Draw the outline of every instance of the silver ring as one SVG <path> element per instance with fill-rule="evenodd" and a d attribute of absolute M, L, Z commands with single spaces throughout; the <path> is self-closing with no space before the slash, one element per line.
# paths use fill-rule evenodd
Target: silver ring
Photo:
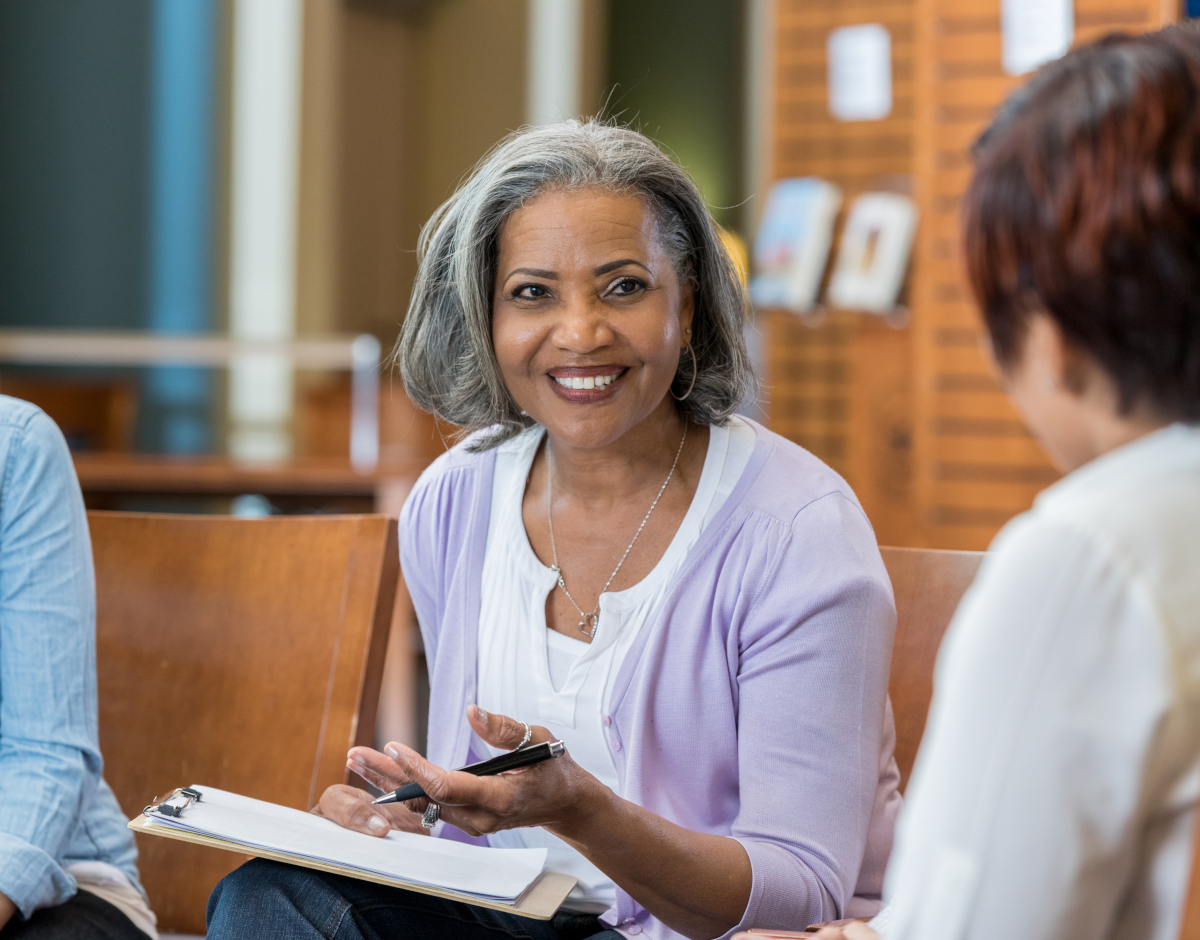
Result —
<path fill-rule="evenodd" d="M 521 722 L 525 729 L 525 733 L 521 743 L 517 746 L 516 750 L 522 749 L 529 744 L 532 736 L 532 728 L 528 723 Z"/>
<path fill-rule="evenodd" d="M 422 816 L 421 823 L 424 828 L 429 829 L 433 829 L 440 817 L 440 805 L 431 801 L 427 806 Z"/>

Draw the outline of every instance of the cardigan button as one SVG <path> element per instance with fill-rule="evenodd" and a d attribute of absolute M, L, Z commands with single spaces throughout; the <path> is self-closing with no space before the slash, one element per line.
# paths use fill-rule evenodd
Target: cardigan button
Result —
<path fill-rule="evenodd" d="M 622 748 L 621 742 L 618 740 L 613 741 L 613 750 L 619 752 Z"/>
<path fill-rule="evenodd" d="M 612 724 L 612 720 L 611 716 L 605 715 L 603 718 L 603 723 L 604 727 L 610 727 Z"/>
<path fill-rule="evenodd" d="M 631 935 L 639 935 L 642 931 L 642 927 L 635 923 L 627 928 L 627 933 Z"/>

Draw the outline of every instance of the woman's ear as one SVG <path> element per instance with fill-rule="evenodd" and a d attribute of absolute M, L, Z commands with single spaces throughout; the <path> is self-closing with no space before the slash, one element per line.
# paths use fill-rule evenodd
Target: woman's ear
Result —
<path fill-rule="evenodd" d="M 1057 323 L 1048 315 L 1042 312 L 1034 312 L 1029 315 L 1021 342 L 1018 367 L 1024 371 L 1040 393 L 1047 395 L 1067 386 L 1065 371 L 1068 352 L 1065 337 Z"/>
<path fill-rule="evenodd" d="M 1086 353 L 1069 340 L 1057 321 L 1044 312 L 1031 313 L 1024 340 L 1023 356 L 1027 368 L 1031 369 L 1041 391 L 1048 394 L 1062 389 L 1077 397 L 1084 395 L 1090 388 L 1095 369 L 1094 363 Z"/>
<path fill-rule="evenodd" d="M 682 342 L 681 349 L 692 342 L 693 331 L 692 325 L 694 317 L 695 295 L 691 285 L 685 284 L 682 291 L 681 304 L 679 317 Z"/>

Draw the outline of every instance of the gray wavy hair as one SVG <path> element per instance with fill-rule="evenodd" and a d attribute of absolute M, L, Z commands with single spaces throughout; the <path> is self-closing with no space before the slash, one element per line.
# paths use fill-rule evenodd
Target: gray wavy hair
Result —
<path fill-rule="evenodd" d="M 693 288 L 692 357 L 684 354 L 671 389 L 682 395 L 696 371 L 693 392 L 676 406 L 684 417 L 700 424 L 723 425 L 757 385 L 742 331 L 748 308 L 745 292 L 701 194 L 689 176 L 640 132 L 600 122 L 572 120 L 516 132 L 497 145 L 422 229 L 418 250 L 419 270 L 394 356 L 409 396 L 420 407 L 468 433 L 494 427 L 471 444 L 474 451 L 492 448 L 533 424 L 504 386 L 492 345 L 491 304 L 501 227 L 508 217 L 542 192 L 599 187 L 617 193 L 640 193 L 657 217 L 658 235 L 682 283 Z"/>

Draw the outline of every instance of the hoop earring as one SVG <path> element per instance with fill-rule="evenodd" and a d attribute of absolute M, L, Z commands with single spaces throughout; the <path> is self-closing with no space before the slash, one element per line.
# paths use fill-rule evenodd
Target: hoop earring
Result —
<path fill-rule="evenodd" d="M 697 373 L 698 370 L 694 351 L 690 342 L 689 342 L 686 347 L 692 358 L 693 368 L 693 374 L 687 392 L 682 396 L 676 396 L 673 392 L 669 392 L 675 400 L 680 401 L 686 400 L 693 391 Z"/>

